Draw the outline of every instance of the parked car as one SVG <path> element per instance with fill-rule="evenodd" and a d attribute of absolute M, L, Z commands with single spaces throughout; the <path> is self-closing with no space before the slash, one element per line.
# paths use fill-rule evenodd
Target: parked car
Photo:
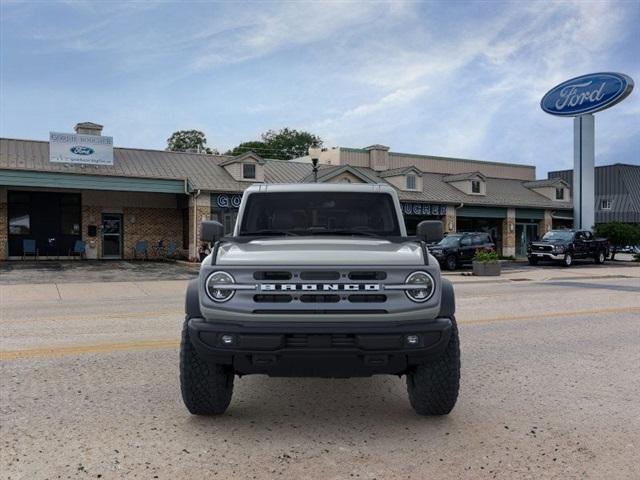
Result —
<path fill-rule="evenodd" d="M 595 238 L 591 232 L 587 230 L 553 230 L 546 233 L 540 241 L 531 242 L 528 247 L 528 260 L 531 265 L 536 265 L 540 261 L 548 260 L 558 262 L 567 267 L 573 264 L 574 259 L 592 259 L 598 264 L 602 264 L 606 259 L 609 248 L 608 240 Z"/>
<path fill-rule="evenodd" d="M 471 264 L 476 251 L 480 250 L 485 251 L 495 251 L 495 244 L 488 233 L 482 232 L 467 232 L 461 233 L 449 234 L 439 242 L 430 248 L 430 252 L 438 261 L 442 267 L 448 270 L 454 270 L 462 265 Z"/>

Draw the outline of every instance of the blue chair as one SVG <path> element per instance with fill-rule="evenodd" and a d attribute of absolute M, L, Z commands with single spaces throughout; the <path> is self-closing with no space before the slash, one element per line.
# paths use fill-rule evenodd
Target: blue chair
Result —
<path fill-rule="evenodd" d="M 177 251 L 177 245 L 175 241 L 170 241 L 168 244 L 166 252 L 166 257 L 169 258 L 174 257 Z"/>
<path fill-rule="evenodd" d="M 145 240 L 140 240 L 136 242 L 134 249 L 134 258 L 137 259 L 138 255 L 143 256 L 144 259 L 148 259 L 148 242 Z"/>
<path fill-rule="evenodd" d="M 22 260 L 24 260 L 26 256 L 31 255 L 35 256 L 36 262 L 38 259 L 39 250 L 36 246 L 36 241 L 33 239 L 23 239 L 23 251 Z"/>
<path fill-rule="evenodd" d="M 78 255 L 82 261 L 83 256 L 86 260 L 86 244 L 84 241 L 80 240 L 76 240 L 73 249 L 69 249 L 69 256 L 71 256 Z"/>

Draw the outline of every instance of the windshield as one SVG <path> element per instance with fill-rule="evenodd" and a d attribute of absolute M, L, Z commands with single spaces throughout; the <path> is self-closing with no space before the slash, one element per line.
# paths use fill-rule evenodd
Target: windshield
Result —
<path fill-rule="evenodd" d="M 248 197 L 240 227 L 239 236 L 262 235 L 329 235 L 400 236 L 400 230 L 392 195 L 380 193 L 342 192 L 272 192 L 270 193 L 254 193 Z"/>
<path fill-rule="evenodd" d="M 459 236 L 454 236 L 450 235 L 446 237 L 445 237 L 437 244 L 438 246 L 447 247 L 457 246 L 459 243 L 461 237 Z"/>
<path fill-rule="evenodd" d="M 573 237 L 573 232 L 569 231 L 550 231 L 545 234 L 542 239 L 545 240 L 552 240 L 571 241 Z"/>

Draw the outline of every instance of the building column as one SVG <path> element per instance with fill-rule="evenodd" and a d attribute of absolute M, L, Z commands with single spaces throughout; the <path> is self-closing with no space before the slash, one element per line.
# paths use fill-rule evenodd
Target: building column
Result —
<path fill-rule="evenodd" d="M 502 251 L 502 255 L 506 257 L 512 256 L 515 257 L 516 237 L 515 231 L 516 229 L 516 213 L 515 208 L 507 208 L 507 218 L 503 219 L 502 230 L 502 239 L 503 244 Z"/>
<path fill-rule="evenodd" d="M 0 189 L 0 260 L 4 260 L 8 258 L 8 208 L 7 189 Z"/>
<path fill-rule="evenodd" d="M 189 199 L 189 259 L 192 261 L 199 261 L 199 249 L 201 245 L 201 241 L 200 237 L 201 231 L 201 225 L 202 221 L 210 220 L 211 213 L 210 198 L 210 194 L 207 192 L 201 192 L 200 195 L 192 194 Z"/>
<path fill-rule="evenodd" d="M 447 205 L 446 210 L 446 214 L 443 218 L 444 228 L 444 232 L 449 233 L 455 233 L 457 230 L 457 221 L 456 223 L 457 216 L 456 211 L 456 207 L 452 205 Z"/>
<path fill-rule="evenodd" d="M 552 226 L 553 222 L 551 210 L 545 210 L 543 219 L 539 221 L 538 234 L 540 238 L 546 233 L 551 230 L 552 230 Z"/>

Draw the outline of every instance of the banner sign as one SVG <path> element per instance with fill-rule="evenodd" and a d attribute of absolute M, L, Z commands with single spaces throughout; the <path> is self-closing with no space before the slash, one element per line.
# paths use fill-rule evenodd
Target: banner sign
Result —
<path fill-rule="evenodd" d="M 434 216 L 441 216 L 446 215 L 446 211 L 447 209 L 446 205 L 436 205 L 417 203 L 401 203 L 403 213 L 407 215 Z"/>
<path fill-rule="evenodd" d="M 49 162 L 60 163 L 102 165 L 113 165 L 113 137 L 94 135 L 75 134 L 65 133 L 50 132 L 49 149 Z"/>
<path fill-rule="evenodd" d="M 220 208 L 239 208 L 242 199 L 242 195 L 236 194 L 219 194 L 215 196 L 213 204 Z"/>
<path fill-rule="evenodd" d="M 549 90 L 541 100 L 541 108 L 547 113 L 559 116 L 577 116 L 596 112 L 610 107 L 620 102 L 630 94 L 634 86 L 634 81 L 628 76 L 620 73 L 604 72 L 580 76 L 566 81 Z"/>

